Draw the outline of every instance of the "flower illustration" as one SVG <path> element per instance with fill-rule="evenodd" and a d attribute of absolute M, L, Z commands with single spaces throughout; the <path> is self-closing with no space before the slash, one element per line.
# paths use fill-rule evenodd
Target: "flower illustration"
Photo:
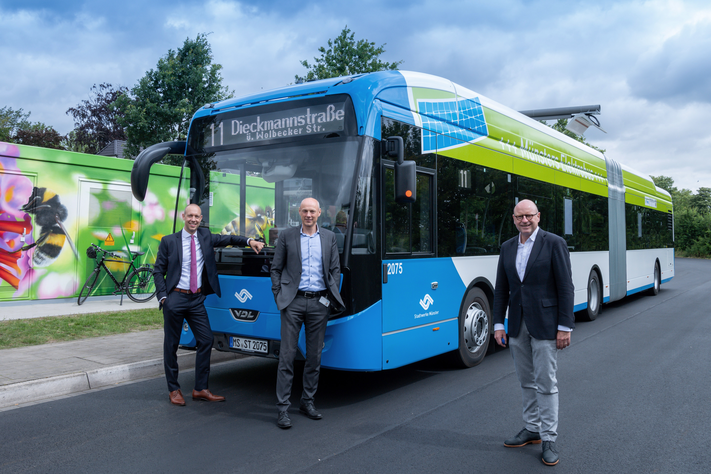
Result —
<path fill-rule="evenodd" d="M 32 195 L 33 185 L 29 179 L 21 174 L 14 157 L 1 156 L 0 161 L 0 278 L 17 290 L 23 277 L 28 273 L 29 267 L 27 258 L 22 259 L 22 246 L 33 243 L 31 217 L 21 209 Z M 15 146 L 0 142 L 0 153 L 19 155 L 19 149 Z"/>
<path fill-rule="evenodd" d="M 165 209 L 161 206 L 157 197 L 154 193 L 148 192 L 145 199 L 143 203 L 142 214 L 145 223 L 149 225 L 154 223 L 157 220 L 162 222 L 165 218 Z"/>

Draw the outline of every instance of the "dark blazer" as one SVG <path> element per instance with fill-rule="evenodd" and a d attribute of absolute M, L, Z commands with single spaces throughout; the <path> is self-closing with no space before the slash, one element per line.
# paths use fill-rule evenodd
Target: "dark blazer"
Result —
<path fill-rule="evenodd" d="M 174 290 L 180 281 L 183 255 L 181 231 L 163 237 L 160 243 L 153 273 L 157 293 L 158 301 Z M 247 246 L 248 239 L 243 236 L 211 234 L 208 229 L 199 227 L 196 232 L 203 256 L 204 265 L 202 275 L 201 293 L 208 295 L 214 293 L 221 297 L 219 282 L 217 274 L 214 247 L 224 247 L 229 245 L 240 246 Z"/>
<path fill-rule="evenodd" d="M 278 309 L 283 310 L 291 303 L 296 295 L 300 283 L 302 270 L 300 232 L 301 226 L 286 229 L 279 233 L 271 270 L 272 289 Z M 323 274 L 326 280 L 325 285 L 329 294 L 333 312 L 342 312 L 345 308 L 339 292 L 340 276 L 340 263 L 336 238 L 333 232 L 319 227 L 322 253 Z"/>
<path fill-rule="evenodd" d="M 508 337 L 517 337 L 521 326 L 522 314 L 528 331 L 535 339 L 556 340 L 558 325 L 574 328 L 574 286 L 572 282 L 572 271 L 569 254 L 565 240 L 558 236 L 539 229 L 537 236 L 528 261 L 523 281 L 520 280 L 516 268 L 516 256 L 518 248 L 519 235 L 507 241 L 502 245 L 498 263 L 493 310 L 493 323 L 504 323 L 506 310 L 508 306 Z"/>

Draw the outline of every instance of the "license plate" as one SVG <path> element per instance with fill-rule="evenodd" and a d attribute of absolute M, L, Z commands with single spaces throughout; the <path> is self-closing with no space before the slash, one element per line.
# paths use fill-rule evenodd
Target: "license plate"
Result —
<path fill-rule="evenodd" d="M 267 341 L 251 339 L 239 337 L 230 337 L 229 340 L 230 348 L 236 349 L 248 352 L 254 352 L 268 354 L 268 343 Z"/>

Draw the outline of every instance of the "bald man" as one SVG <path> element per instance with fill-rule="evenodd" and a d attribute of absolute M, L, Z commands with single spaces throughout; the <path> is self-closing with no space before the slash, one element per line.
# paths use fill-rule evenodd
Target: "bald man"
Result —
<path fill-rule="evenodd" d="M 197 340 L 195 372 L 195 385 L 192 394 L 193 400 L 216 402 L 226 399 L 211 393 L 208 387 L 208 383 L 213 336 L 204 304 L 205 296 L 214 293 L 221 295 L 214 252 L 214 247 L 237 246 L 249 246 L 258 254 L 263 247 L 264 243 L 240 236 L 212 234 L 207 228 L 199 227 L 202 220 L 201 208 L 195 204 L 190 204 L 185 209 L 182 216 L 185 222 L 184 228 L 178 232 L 163 237 L 160 243 L 153 273 L 159 304 L 164 316 L 164 365 L 169 391 L 169 400 L 173 405 L 186 406 L 178 381 L 177 353 L 183 321 L 187 320 Z"/>
<path fill-rule="evenodd" d="M 304 325 L 306 340 L 306 360 L 303 376 L 303 390 L 300 402 L 300 412 L 312 420 L 319 420 L 323 416 L 315 409 L 314 398 L 319 381 L 321 355 L 327 323 L 331 311 L 341 311 L 345 308 L 339 292 L 340 278 L 340 263 L 336 237 L 333 232 L 319 227 L 317 223 L 321 210 L 318 201 L 312 198 L 306 198 L 301 203 L 299 212 L 302 223 L 300 227 L 293 227 L 280 232 L 271 269 L 272 290 L 281 316 L 281 342 L 277 378 L 277 401 L 278 413 L 277 426 L 285 430 L 292 426 L 288 411 L 294 372 L 293 368 L 300 328 Z"/>
<path fill-rule="evenodd" d="M 542 443 L 542 463 L 551 466 L 560 462 L 556 446 L 558 418 L 557 351 L 569 347 L 574 324 L 574 290 L 570 257 L 565 239 L 539 228 L 540 213 L 535 203 L 529 200 L 522 200 L 514 207 L 513 220 L 520 234 L 505 242 L 501 248 L 496 279 L 493 315 L 496 342 L 503 347 L 510 342 L 510 349 L 523 394 L 523 414 L 524 428 L 515 436 L 504 441 L 504 446 L 513 448 Z M 508 307 L 508 336 L 505 331 L 504 321 Z"/>

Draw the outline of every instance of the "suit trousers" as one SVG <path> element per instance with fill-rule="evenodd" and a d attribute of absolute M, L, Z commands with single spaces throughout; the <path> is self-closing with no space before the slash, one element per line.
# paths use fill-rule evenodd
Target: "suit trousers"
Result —
<path fill-rule="evenodd" d="M 164 328 L 164 365 L 169 391 L 179 390 L 178 376 L 179 370 L 177 360 L 177 352 L 184 318 L 187 321 L 196 339 L 197 344 L 195 370 L 195 390 L 203 390 L 208 388 L 208 382 L 210 367 L 210 360 L 213 343 L 213 334 L 210 328 L 208 317 L 204 305 L 205 296 L 201 293 L 195 294 L 186 294 L 178 292 L 170 292 L 163 304 Z"/>
<path fill-rule="evenodd" d="M 558 391 L 556 374 L 557 370 L 557 349 L 555 340 L 541 340 L 531 337 L 523 319 L 518 337 L 509 337 L 510 348 L 518 378 L 522 389 L 523 403 L 523 420 L 527 430 L 539 433 L 543 441 L 556 441 L 557 437 L 558 417 Z"/>
<path fill-rule="evenodd" d="M 298 349 L 297 345 L 300 331 L 303 324 L 305 330 L 306 346 L 306 361 L 303 374 L 303 389 L 300 403 L 313 402 L 317 388 L 320 372 L 321 356 L 330 309 L 319 302 L 319 298 L 308 298 L 297 295 L 289 305 L 281 311 L 281 344 L 279 358 L 277 378 L 277 406 L 280 412 L 287 411 L 290 405 L 290 398 L 294 373 L 294 361 Z"/>

